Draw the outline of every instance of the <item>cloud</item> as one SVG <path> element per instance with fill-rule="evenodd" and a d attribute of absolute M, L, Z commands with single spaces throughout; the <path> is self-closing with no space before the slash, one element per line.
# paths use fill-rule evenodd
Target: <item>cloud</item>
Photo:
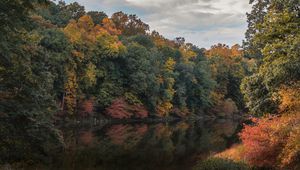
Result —
<path fill-rule="evenodd" d="M 87 10 L 97 10 L 107 12 L 110 16 L 113 12 L 122 11 L 137 14 L 143 21 L 149 24 L 152 30 L 156 30 L 166 37 L 172 39 L 178 36 L 182 36 L 186 38 L 186 41 L 191 42 L 196 45 L 207 48 L 214 44 L 219 42 L 231 45 L 241 42 L 244 37 L 244 33 L 246 29 L 246 17 L 245 13 L 250 10 L 250 5 L 248 4 L 248 0 L 78 0 L 76 1 L 85 6 Z M 73 2 L 76 0 L 68 0 L 65 2 Z"/>

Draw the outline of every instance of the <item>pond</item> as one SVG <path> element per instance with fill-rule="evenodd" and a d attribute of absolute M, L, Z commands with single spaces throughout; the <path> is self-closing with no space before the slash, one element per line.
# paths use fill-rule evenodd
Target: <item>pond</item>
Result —
<path fill-rule="evenodd" d="M 1 162 L 5 164 L 3 168 L 10 169 L 10 163 L 17 169 L 60 170 L 148 170 L 186 170 L 190 169 L 199 161 L 205 159 L 211 155 L 224 150 L 237 142 L 237 132 L 241 127 L 238 120 L 224 119 L 222 120 L 187 122 L 183 121 L 158 123 L 132 123 L 98 124 L 94 125 L 81 123 L 69 125 L 62 123 L 56 127 L 61 131 L 62 138 L 60 143 L 64 143 L 64 147 L 55 144 L 56 140 L 52 137 L 54 133 L 43 125 L 38 125 L 31 122 L 24 124 L 10 122 L 6 120 L 1 123 L 2 128 L 1 133 L 2 138 L 0 142 Z M 36 164 L 37 159 L 41 163 Z"/>
<path fill-rule="evenodd" d="M 190 123 L 186 122 L 167 123 L 145 124 L 140 123 L 132 124 L 115 124 L 98 127 L 96 126 L 61 126 L 60 129 L 62 130 L 66 147 L 65 151 L 57 154 L 48 169 L 85 170 L 101 169 L 110 170 L 128 169 L 129 170 L 139 169 L 146 170 L 175 170 L 190 169 L 198 161 L 206 158 L 212 154 L 223 150 L 229 147 L 236 141 L 236 133 L 239 123 L 231 120 L 218 120 L 213 122 L 202 122 L 204 121 Z"/>

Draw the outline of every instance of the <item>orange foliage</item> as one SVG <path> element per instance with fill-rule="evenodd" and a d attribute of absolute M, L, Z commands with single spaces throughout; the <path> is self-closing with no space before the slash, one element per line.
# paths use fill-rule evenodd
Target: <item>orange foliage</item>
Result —
<path fill-rule="evenodd" d="M 208 57 L 217 56 L 223 57 L 226 58 L 241 56 L 243 53 L 244 52 L 240 49 L 241 47 L 237 44 L 235 45 L 230 48 L 227 45 L 219 43 L 220 44 L 214 45 L 210 48 L 212 49 L 206 51 L 205 53 Z"/>
<path fill-rule="evenodd" d="M 176 43 L 173 41 L 169 40 L 165 38 L 157 32 L 155 31 L 154 30 L 151 34 L 151 37 L 156 47 L 161 48 L 168 46 L 169 47 L 174 47 L 172 48 L 176 47 Z"/>
<path fill-rule="evenodd" d="M 300 169 L 300 126 L 297 127 L 291 131 L 289 138 L 287 139 L 287 143 L 284 148 L 282 154 L 280 155 L 281 161 L 281 166 L 282 168 L 295 169 Z"/>
<path fill-rule="evenodd" d="M 90 116 L 93 114 L 94 108 L 94 100 L 92 99 L 85 99 L 87 100 L 83 100 L 79 105 L 80 105 L 79 108 L 79 114 L 81 117 L 85 117 Z"/>
<path fill-rule="evenodd" d="M 102 22 L 103 26 L 104 29 L 108 31 L 111 35 L 120 35 L 121 33 L 121 31 L 117 29 L 114 23 L 111 19 L 107 18 L 104 18 Z"/>
<path fill-rule="evenodd" d="M 279 94 L 281 97 L 281 103 L 279 107 L 279 108 L 281 112 L 300 111 L 300 87 L 296 87 L 299 86 L 300 86 L 300 82 L 294 84 L 297 84 L 293 87 L 289 87 L 285 86 L 283 87 L 279 90 Z"/>

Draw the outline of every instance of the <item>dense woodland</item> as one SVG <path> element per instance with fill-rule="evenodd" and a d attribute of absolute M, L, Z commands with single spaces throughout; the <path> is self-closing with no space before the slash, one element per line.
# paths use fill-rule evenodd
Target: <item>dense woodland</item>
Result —
<path fill-rule="evenodd" d="M 103 12 L 93 11 L 87 12 L 77 3 L 66 4 L 61 1 L 56 4 L 52 2 L 45 4 L 33 3 L 23 7 L 24 13 L 18 19 L 19 11 L 14 11 L 18 14 L 10 14 L 4 22 L 7 27 L 1 28 L 4 36 L 1 45 L 2 50 L 1 65 L 1 97 L 2 113 L 17 115 L 34 116 L 45 115 L 45 112 L 63 117 L 78 118 L 93 116 L 99 117 L 126 118 L 163 117 L 171 116 L 186 117 L 192 114 L 202 116 L 209 110 L 218 110 L 226 112 L 233 112 L 244 108 L 242 96 L 239 87 L 242 78 L 250 73 L 249 60 L 242 57 L 243 53 L 240 46 L 236 45 L 230 48 L 222 44 L 215 45 L 209 50 L 201 49 L 190 43 L 185 43 L 185 38 L 179 37 L 170 41 L 155 31 L 150 32 L 150 28 L 135 15 L 129 15 L 122 12 L 116 12 L 110 18 Z M 16 7 L 22 3 L 21 1 L 8 4 Z M 13 24 L 9 22 L 15 20 Z"/>
<path fill-rule="evenodd" d="M 300 0 L 249 0 L 253 10 L 248 14 L 248 27 L 245 40 L 241 46 L 237 44 L 231 47 L 225 44 L 217 44 L 208 49 L 201 48 L 186 42 L 182 36 L 171 40 L 153 30 L 136 15 L 117 12 L 110 16 L 101 11 L 86 11 L 84 7 L 77 3 L 54 2 L 45 0 L 5 0 L 0 2 L 0 52 L 0 128 L 1 138 L 0 163 L 18 161 L 26 158 L 25 151 L 47 152 L 63 148 L 62 137 L 54 125 L 54 120 L 66 121 L 93 118 L 99 120 L 122 119 L 173 118 L 184 119 L 209 117 L 230 118 L 236 115 L 253 118 L 251 124 L 245 126 L 240 134 L 241 144 L 205 162 L 200 163 L 198 169 L 205 166 L 242 166 L 242 168 L 258 167 L 284 169 L 299 169 L 300 155 L 300 38 Z M 30 137 L 31 141 L 21 143 L 16 139 L 16 135 L 22 136 L 22 140 Z M 32 149 L 33 142 L 37 147 Z M 31 160 L 37 159 L 34 155 Z M 19 153 L 13 153 L 16 149 Z"/>

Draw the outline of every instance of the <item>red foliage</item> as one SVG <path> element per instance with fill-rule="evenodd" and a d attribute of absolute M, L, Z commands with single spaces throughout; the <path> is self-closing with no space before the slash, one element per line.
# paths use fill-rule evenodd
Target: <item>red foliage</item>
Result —
<path fill-rule="evenodd" d="M 110 116 L 114 118 L 122 119 L 125 118 L 129 118 L 133 115 L 132 113 L 128 111 L 128 105 L 124 99 L 123 98 L 119 98 L 115 100 L 114 100 L 111 105 L 112 106 L 110 106 L 106 109 L 106 113 Z"/>
<path fill-rule="evenodd" d="M 108 135 L 112 142 L 113 143 L 117 145 L 124 145 L 126 142 L 126 146 L 134 145 L 138 143 L 146 133 L 148 129 L 148 126 L 146 125 L 140 125 L 136 126 L 128 125 L 113 125 L 106 133 L 107 137 Z"/>
<path fill-rule="evenodd" d="M 271 121 L 261 120 L 258 124 L 257 126 L 252 126 L 246 125 L 240 135 L 241 138 L 246 149 L 245 154 L 246 158 L 249 162 L 250 164 L 258 166 L 265 166 L 270 167 L 276 163 L 277 157 L 280 151 L 277 149 L 281 148 L 281 142 L 275 142 L 275 143 L 270 140 L 272 137 L 272 124 L 275 122 Z"/>
<path fill-rule="evenodd" d="M 123 125 L 119 124 L 121 125 L 113 125 L 106 133 L 106 135 L 108 135 L 112 141 L 112 143 L 116 144 L 117 145 L 121 145 L 127 140 L 130 135 L 129 131 L 132 129 L 132 126 L 128 125 Z"/>
<path fill-rule="evenodd" d="M 148 130 L 148 125 L 144 124 L 146 125 L 141 125 L 136 127 L 136 131 L 139 136 L 143 136 Z"/>
<path fill-rule="evenodd" d="M 92 99 L 86 99 L 88 100 L 84 100 L 80 103 L 79 110 L 79 114 L 81 117 L 85 117 L 90 116 L 93 114 L 94 108 L 94 100 Z"/>
<path fill-rule="evenodd" d="M 144 118 L 148 117 L 148 112 L 144 106 L 140 105 L 134 105 L 132 106 L 132 110 L 135 114 L 135 117 L 138 118 Z"/>
<path fill-rule="evenodd" d="M 84 111 L 88 113 L 92 113 L 94 109 L 94 101 L 90 99 L 91 100 L 88 100 L 84 101 L 83 105 Z"/>
<path fill-rule="evenodd" d="M 299 114 L 297 115 L 286 115 L 279 117 L 268 117 L 260 119 L 254 119 L 255 125 L 249 126 L 251 125 L 246 125 L 240 134 L 241 139 L 245 148 L 244 154 L 247 161 L 249 163 L 252 165 L 262 167 L 273 167 L 280 166 L 280 164 L 285 158 L 280 156 L 284 154 L 284 149 L 287 144 L 294 142 L 290 138 L 290 132 L 298 126 L 299 128 L 300 122 L 300 118 Z"/>
<path fill-rule="evenodd" d="M 144 118 L 148 117 L 148 112 L 144 106 L 140 105 L 131 105 L 126 102 L 124 98 L 118 98 L 112 102 L 111 106 L 109 106 L 106 110 L 107 115 L 111 116 L 112 118 L 123 119 L 130 118 L 133 116 L 137 118 Z"/>

